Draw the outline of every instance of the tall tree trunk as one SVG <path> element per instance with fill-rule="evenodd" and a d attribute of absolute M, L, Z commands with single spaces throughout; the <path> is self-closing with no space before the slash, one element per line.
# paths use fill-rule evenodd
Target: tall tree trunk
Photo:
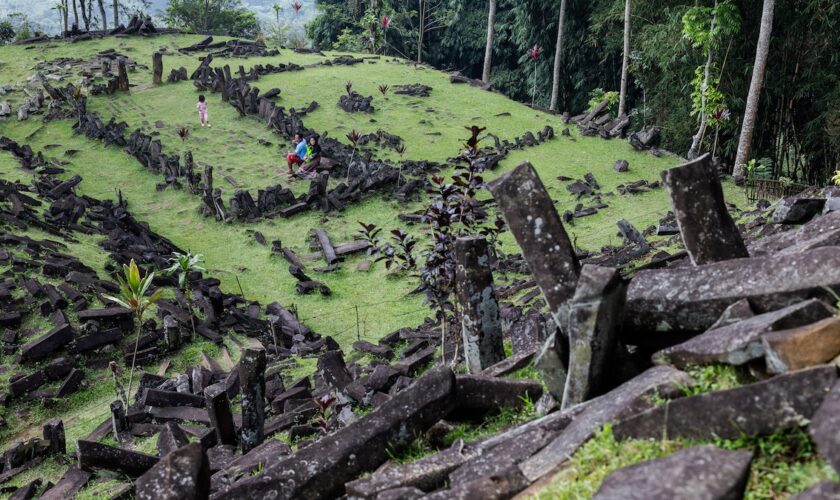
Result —
<path fill-rule="evenodd" d="M 68 10 L 69 6 L 68 4 L 68 0 L 61 0 L 62 4 L 62 13 L 63 19 L 64 33 L 66 34 L 68 30 L 68 18 L 69 14 Z"/>
<path fill-rule="evenodd" d="M 554 61 L 552 91 L 549 109 L 551 111 L 556 111 L 557 103 L 559 95 L 560 79 L 560 65 L 562 57 L 563 42 L 563 38 L 567 0 L 561 0 L 559 17 L 558 22 L 557 40 L 556 44 Z"/>
<path fill-rule="evenodd" d="M 79 25 L 79 21 L 77 7 L 77 0 L 69 0 L 72 2 L 74 19 L 74 27 L 78 29 Z M 80 0 L 83 1 L 85 0 Z"/>
<path fill-rule="evenodd" d="M 81 11 L 82 17 L 84 24 L 86 32 L 89 30 L 90 22 L 90 15 L 88 6 L 84 5 L 86 0 L 79 0 L 79 6 Z"/>
<path fill-rule="evenodd" d="M 113 25 L 115 29 L 119 26 L 119 0 L 112 0 L 113 10 Z"/>
<path fill-rule="evenodd" d="M 483 82 L 489 83 L 492 63 L 492 57 L 494 38 L 495 19 L 497 2 L 494 0 L 489 0 L 487 36 L 483 70 L 482 77 Z"/>
<path fill-rule="evenodd" d="M 209 0 L 204 0 L 204 7 L 203 26 L 203 30 L 205 34 L 208 32 L 209 22 Z"/>
<path fill-rule="evenodd" d="M 707 127 L 707 116 L 706 112 L 707 100 L 707 93 L 711 70 L 711 66 L 713 58 L 713 50 L 711 44 L 708 49 L 707 58 L 704 70 L 704 79 L 701 88 L 701 98 L 700 125 L 697 132 L 693 137 L 691 146 L 687 154 L 689 161 L 697 158 L 701 143 Z M 710 32 L 714 32 L 716 23 L 716 16 L 713 14 L 710 27 Z M 717 6 L 717 0 L 715 2 L 715 9 Z"/>
<path fill-rule="evenodd" d="M 425 0 L 418 0 L 419 6 L 418 13 L 419 11 L 419 28 L 417 48 L 417 62 L 418 64 L 422 62 L 422 47 L 424 34 L 425 6 Z"/>
<path fill-rule="evenodd" d="M 762 14 L 759 37 L 749 92 L 747 97 L 746 104 L 733 175 L 736 181 L 741 181 L 744 177 L 745 164 L 749 157 L 761 90 L 765 74 L 772 31 L 775 0 L 764 0 Z"/>
<path fill-rule="evenodd" d="M 619 104 L 618 115 L 620 116 L 626 114 L 626 104 L 628 77 L 629 57 L 631 46 L 631 0 L 625 0 L 624 27 L 624 38 L 623 55 Z"/>
<path fill-rule="evenodd" d="M 107 20 L 106 11 L 104 3 L 104 0 L 97 0 L 100 14 L 101 18 L 101 27 L 102 31 L 107 30 Z"/>

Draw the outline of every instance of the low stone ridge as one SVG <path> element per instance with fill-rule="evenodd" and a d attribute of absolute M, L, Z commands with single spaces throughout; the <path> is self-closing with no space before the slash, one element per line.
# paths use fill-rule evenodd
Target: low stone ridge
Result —
<path fill-rule="evenodd" d="M 615 471 L 605 478 L 597 493 L 593 496 L 593 500 L 649 500 L 742 498 L 749 476 L 752 453 L 747 451 L 729 451 L 710 446 L 697 446 L 671 454 L 666 457 L 639 463 Z"/>

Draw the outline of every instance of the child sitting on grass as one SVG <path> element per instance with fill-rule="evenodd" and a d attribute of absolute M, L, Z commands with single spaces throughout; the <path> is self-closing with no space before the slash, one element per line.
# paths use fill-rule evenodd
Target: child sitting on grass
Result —
<path fill-rule="evenodd" d="M 207 108 L 207 104 L 204 95 L 199 95 L 199 101 L 196 107 L 197 107 L 202 128 L 204 126 L 211 127 L 209 120 Z"/>

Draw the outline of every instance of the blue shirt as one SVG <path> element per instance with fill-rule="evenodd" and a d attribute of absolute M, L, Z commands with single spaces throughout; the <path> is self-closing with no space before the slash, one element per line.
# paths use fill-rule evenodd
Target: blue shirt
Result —
<path fill-rule="evenodd" d="M 295 153 L 300 159 L 304 159 L 306 155 L 307 151 L 307 144 L 305 140 L 301 140 L 297 145 L 295 149 Z"/>

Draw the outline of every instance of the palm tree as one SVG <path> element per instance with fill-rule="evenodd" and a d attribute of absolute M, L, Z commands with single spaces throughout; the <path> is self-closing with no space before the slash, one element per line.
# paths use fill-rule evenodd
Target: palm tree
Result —
<path fill-rule="evenodd" d="M 127 393 L 130 397 L 133 376 L 141 332 L 143 316 L 147 309 L 161 298 L 163 289 L 157 289 L 147 297 L 147 293 L 154 278 L 155 272 L 148 273 L 145 278 L 141 278 L 139 269 L 133 258 L 129 265 L 123 265 L 124 277 L 117 275 L 120 286 L 120 297 L 105 295 L 105 298 L 133 312 L 136 332 L 136 339 L 128 385 Z"/>
<path fill-rule="evenodd" d="M 53 10 L 58 10 L 63 20 L 63 30 L 65 34 L 68 30 L 68 15 L 66 3 L 67 0 L 60 0 L 53 8 Z"/>
<path fill-rule="evenodd" d="M 495 18 L 497 4 L 496 0 L 489 0 L 487 36 L 482 81 L 489 84 L 491 69 L 494 38 Z"/>
<path fill-rule="evenodd" d="M 283 9 L 280 5 L 275 3 L 272 7 L 272 8 L 275 12 L 276 18 L 277 23 L 279 24 L 280 20 L 280 13 Z"/>
<path fill-rule="evenodd" d="M 618 116 L 624 115 L 626 111 L 626 99 L 628 78 L 629 56 L 630 51 L 631 25 L 631 0 L 625 0 L 624 27 L 624 38 L 623 55 L 619 103 Z"/>
<path fill-rule="evenodd" d="M 749 157 L 762 84 L 765 74 L 772 31 L 775 0 L 764 0 L 763 5 L 759 37 L 749 92 L 747 98 L 740 138 L 737 151 L 733 176 L 737 183 L 744 179 L 745 164 Z"/>
<path fill-rule="evenodd" d="M 192 304 L 191 289 L 188 275 L 192 272 L 205 272 L 204 268 L 200 266 L 204 259 L 203 254 L 192 254 L 189 251 L 185 254 L 174 252 L 173 257 L 169 259 L 171 266 L 164 271 L 168 275 L 178 274 L 178 281 L 179 287 L 183 290 L 189 313 L 193 337 L 194 339 L 196 334 Z"/>
<path fill-rule="evenodd" d="M 554 62 L 553 75 L 552 91 L 549 109 L 551 111 L 556 111 L 558 96 L 559 98 L 560 74 L 560 65 L 562 57 L 564 25 L 567 0 L 561 0 L 560 11 L 558 22 L 558 28 Z"/>

